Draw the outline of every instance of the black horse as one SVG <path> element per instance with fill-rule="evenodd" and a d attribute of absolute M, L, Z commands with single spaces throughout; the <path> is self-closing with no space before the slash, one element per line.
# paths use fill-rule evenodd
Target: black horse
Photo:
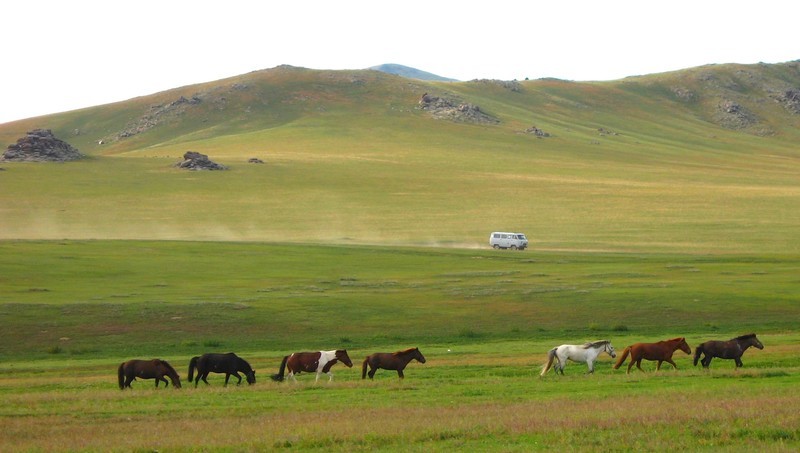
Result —
<path fill-rule="evenodd" d="M 741 357 L 746 350 L 751 346 L 761 349 L 764 348 L 763 344 L 759 341 L 755 334 L 753 333 L 734 338 L 728 341 L 708 341 L 697 346 L 695 350 L 694 359 L 694 366 L 696 366 L 702 354 L 704 356 L 701 361 L 703 367 L 708 368 L 713 358 L 716 357 L 723 359 L 733 359 L 736 364 L 736 368 L 743 366 Z"/>
<path fill-rule="evenodd" d="M 248 362 L 231 352 L 226 354 L 212 353 L 203 354 L 202 356 L 194 357 L 190 360 L 188 375 L 189 382 L 193 381 L 194 372 L 196 368 L 198 374 L 194 380 L 196 388 L 200 380 L 209 385 L 207 378 L 209 373 L 226 373 L 224 386 L 227 386 L 231 375 L 235 376 L 238 380 L 237 385 L 241 384 L 242 378 L 239 372 L 244 373 L 248 384 L 254 384 L 256 381 L 255 372 Z"/>

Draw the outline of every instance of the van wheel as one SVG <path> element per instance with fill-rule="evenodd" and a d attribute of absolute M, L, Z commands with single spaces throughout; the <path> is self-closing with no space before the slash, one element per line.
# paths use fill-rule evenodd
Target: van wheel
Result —
<path fill-rule="evenodd" d="M 495 244 L 494 243 L 493 248 L 497 250 L 498 249 L 501 247 L 497 244 Z"/>
<path fill-rule="evenodd" d="M 517 250 L 517 246 L 515 245 L 511 245 L 510 249 L 513 250 Z"/>

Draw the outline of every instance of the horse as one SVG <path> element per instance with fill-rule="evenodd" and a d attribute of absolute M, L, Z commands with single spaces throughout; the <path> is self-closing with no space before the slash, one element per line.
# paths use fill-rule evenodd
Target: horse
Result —
<path fill-rule="evenodd" d="M 149 379 L 155 379 L 155 387 L 157 388 L 160 381 L 164 382 L 165 386 L 169 386 L 169 381 L 163 377 L 168 376 L 172 382 L 174 388 L 181 388 L 180 377 L 173 367 L 166 361 L 159 359 L 153 359 L 151 360 L 130 360 L 122 363 L 118 368 L 118 380 L 120 389 L 131 388 L 131 384 L 136 378 Z"/>
<path fill-rule="evenodd" d="M 689 355 L 691 354 L 691 349 L 683 337 L 666 340 L 653 343 L 636 343 L 625 348 L 613 368 L 618 369 L 625 361 L 630 353 L 631 359 L 627 368 L 628 375 L 634 363 L 639 370 L 644 371 L 641 367 L 641 360 L 658 361 L 656 371 L 660 370 L 662 363 L 666 362 L 672 365 L 676 370 L 677 367 L 672 358 L 674 352 L 679 349 Z"/>
<path fill-rule="evenodd" d="M 427 362 L 425 358 L 418 348 L 411 348 L 404 350 L 391 353 L 375 353 L 366 357 L 362 364 L 362 379 L 365 379 L 368 373 L 371 380 L 378 369 L 396 370 L 399 378 L 404 380 L 404 375 L 403 371 L 410 361 L 414 359 L 421 363 Z M 369 372 L 366 371 L 369 366 Z"/>
<path fill-rule="evenodd" d="M 209 353 L 194 357 L 190 360 L 188 374 L 188 380 L 192 382 L 195 369 L 197 369 L 197 375 L 194 379 L 196 388 L 201 380 L 208 385 L 207 377 L 209 373 L 226 373 L 224 386 L 227 386 L 231 375 L 235 376 L 238 380 L 237 385 L 241 385 L 242 377 L 239 372 L 244 373 L 248 384 L 251 385 L 256 382 L 255 372 L 248 362 L 231 352 L 226 354 L 214 353 Z"/>
<path fill-rule="evenodd" d="M 586 362 L 588 367 L 588 373 L 594 373 L 594 362 L 600 353 L 605 352 L 613 358 L 617 357 L 615 351 L 609 340 L 601 340 L 593 342 L 588 342 L 583 345 L 561 345 L 548 351 L 548 360 L 543 366 L 540 376 L 544 376 L 550 369 L 555 358 L 558 362 L 555 367 L 556 375 L 560 372 L 563 376 L 567 360 L 571 360 L 575 362 Z"/>
<path fill-rule="evenodd" d="M 295 375 L 304 372 L 316 372 L 316 377 L 315 382 L 318 382 L 321 374 L 326 373 L 329 377 L 329 382 L 333 380 L 333 375 L 330 371 L 331 367 L 340 361 L 348 367 L 353 367 L 352 362 L 348 355 L 346 349 L 338 350 L 311 352 L 297 352 L 284 357 L 281 363 L 278 374 L 271 376 L 274 381 L 284 381 L 284 372 L 288 369 L 287 379 L 290 378 L 295 382 L 297 382 Z"/>
<path fill-rule="evenodd" d="M 735 368 L 743 367 L 741 357 L 746 350 L 751 346 L 761 349 L 764 348 L 763 344 L 759 341 L 756 334 L 752 333 L 734 338 L 728 341 L 708 341 L 701 344 L 696 347 L 694 357 L 694 366 L 696 366 L 699 360 L 701 355 L 705 355 L 701 361 L 703 368 L 708 368 L 713 358 L 716 357 L 723 359 L 733 359 L 735 362 Z"/>

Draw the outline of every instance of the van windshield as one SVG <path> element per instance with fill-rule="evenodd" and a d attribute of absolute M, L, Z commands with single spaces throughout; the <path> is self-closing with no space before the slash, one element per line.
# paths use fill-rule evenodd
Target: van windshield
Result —
<path fill-rule="evenodd" d="M 522 240 L 527 240 L 524 234 L 520 234 L 516 235 L 516 238 Z"/>

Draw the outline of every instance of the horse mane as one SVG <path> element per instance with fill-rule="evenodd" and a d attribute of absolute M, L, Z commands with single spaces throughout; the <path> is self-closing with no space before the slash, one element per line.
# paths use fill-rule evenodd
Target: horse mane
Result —
<path fill-rule="evenodd" d="M 252 370 L 252 366 L 244 359 L 232 353 L 229 353 L 233 355 L 239 364 L 243 364 L 244 365 L 251 370 Z"/>
<path fill-rule="evenodd" d="M 159 363 L 163 365 L 174 373 L 177 374 L 176 370 L 172 366 L 172 365 L 165 360 L 161 359 L 156 359 L 154 360 L 157 364 Z"/>
<path fill-rule="evenodd" d="M 406 354 L 411 352 L 415 350 L 417 348 L 409 348 L 404 350 L 403 350 L 392 353 L 393 356 L 398 356 Z"/>
<path fill-rule="evenodd" d="M 744 340 L 757 337 L 755 333 L 749 333 L 751 334 L 747 334 L 736 337 L 731 340 L 732 341 L 740 340 Z"/>
<path fill-rule="evenodd" d="M 605 346 L 603 345 L 607 344 L 611 342 L 608 340 L 600 340 L 598 341 L 592 342 L 588 342 L 583 345 L 584 350 L 585 349 L 589 349 L 591 348 Z"/>

